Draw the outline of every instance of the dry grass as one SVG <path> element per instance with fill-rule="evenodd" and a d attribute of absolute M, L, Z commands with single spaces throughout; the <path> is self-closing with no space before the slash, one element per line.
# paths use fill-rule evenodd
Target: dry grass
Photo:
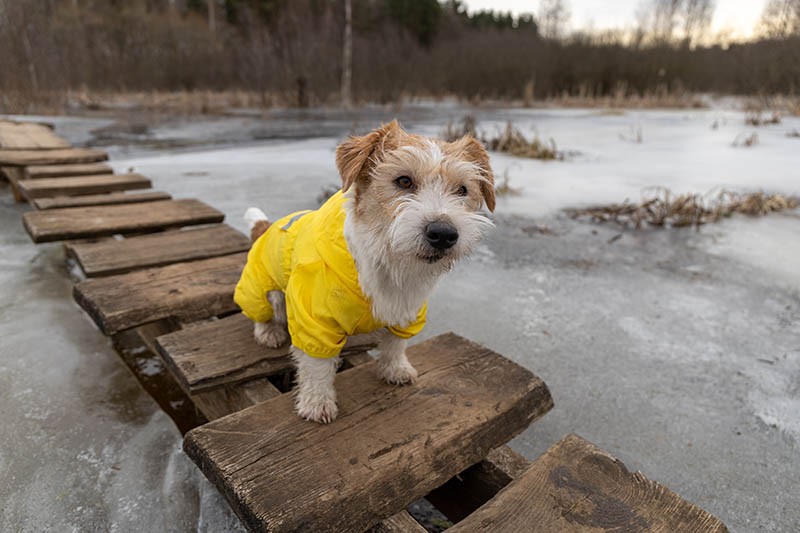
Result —
<path fill-rule="evenodd" d="M 495 184 L 495 194 L 498 196 L 518 196 L 521 194 L 521 190 L 518 188 L 510 186 L 510 181 L 509 170 L 510 169 L 506 168 L 503 174 L 503 178 L 501 182 Z"/>
<path fill-rule="evenodd" d="M 795 129 L 790 132 L 787 133 L 787 137 L 794 138 L 800 138 L 800 130 Z"/>
<path fill-rule="evenodd" d="M 758 127 L 760 126 L 773 125 L 777 125 L 781 123 L 781 115 L 777 112 L 765 113 L 760 110 L 756 111 L 750 111 L 746 113 L 745 120 L 746 125 Z"/>
<path fill-rule="evenodd" d="M 467 135 L 470 135 L 476 139 L 480 138 L 477 131 L 477 122 L 474 116 L 470 114 L 463 117 L 459 124 L 455 124 L 451 121 L 448 122 L 440 135 L 441 138 L 447 142 L 453 142 Z"/>
<path fill-rule="evenodd" d="M 739 213 L 751 216 L 762 216 L 769 213 L 798 207 L 798 199 L 778 194 L 768 194 L 761 192 L 742 194 L 724 190 L 712 195 L 690 194 L 676 195 L 666 188 L 659 188 L 653 193 L 644 197 L 638 204 L 627 201 L 617 204 L 580 209 L 567 210 L 573 218 L 588 217 L 595 222 L 614 222 L 623 226 L 639 229 L 647 226 L 664 227 L 697 227 Z"/>
<path fill-rule="evenodd" d="M 759 138 L 757 133 L 745 134 L 739 134 L 733 141 L 732 146 L 737 147 L 751 147 L 756 146 L 759 142 Z"/>
<path fill-rule="evenodd" d="M 458 123 L 448 122 L 439 137 L 446 141 L 452 142 L 466 135 L 470 135 L 479 140 L 490 150 L 506 153 L 518 157 L 543 160 L 561 160 L 565 159 L 565 154 L 559 151 L 554 140 L 544 141 L 537 135 L 531 140 L 527 139 L 522 132 L 509 121 L 503 130 L 497 132 L 494 137 L 479 134 L 477 120 L 471 115 L 467 115 Z"/>
<path fill-rule="evenodd" d="M 507 153 L 514 156 L 543 160 L 564 160 L 564 154 L 558 151 L 554 140 L 544 141 L 536 135 L 530 142 L 509 120 L 504 129 L 496 137 L 483 139 L 484 144 L 491 150 Z"/>

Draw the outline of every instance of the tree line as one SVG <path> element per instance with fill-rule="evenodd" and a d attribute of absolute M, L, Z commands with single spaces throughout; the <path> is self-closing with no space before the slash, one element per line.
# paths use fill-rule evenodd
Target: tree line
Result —
<path fill-rule="evenodd" d="M 468 99 L 513 99 L 567 95 L 639 95 L 662 91 L 690 91 L 735 94 L 794 94 L 800 87 L 800 0 L 769 0 L 759 27 L 758 40 L 720 45 L 709 40 L 708 29 L 715 4 L 710 0 L 644 0 L 637 11 L 636 28 L 629 32 L 569 32 L 569 4 L 563 0 L 543 0 L 537 13 L 517 16 L 497 11 L 468 12 L 459 0 L 352 0 L 352 88 L 354 101 L 390 102 L 405 96 L 455 96 Z M 337 102 L 341 92 L 344 0 L 0 0 L 0 107 L 10 94 L 32 95 L 70 90 L 109 91 L 243 90 L 288 96 L 279 102 L 311 105 Z M 305 96 L 302 102 L 293 97 L 301 88 Z"/>

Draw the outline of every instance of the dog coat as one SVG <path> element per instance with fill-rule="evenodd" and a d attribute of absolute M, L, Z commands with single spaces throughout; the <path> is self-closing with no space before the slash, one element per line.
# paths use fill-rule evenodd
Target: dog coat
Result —
<path fill-rule="evenodd" d="M 370 300 L 362 293 L 354 260 L 350 253 L 343 233 L 345 217 L 343 193 L 339 191 L 318 210 L 293 213 L 273 223 L 253 245 L 248 255 L 248 259 L 235 290 L 234 299 L 248 318 L 256 322 L 267 322 L 273 318 L 273 310 L 267 298 L 268 291 L 280 290 L 285 293 L 289 335 L 293 345 L 313 357 L 328 358 L 338 356 L 348 336 L 372 332 L 385 327 L 397 337 L 408 338 L 420 332 L 425 326 L 427 303 L 420 308 L 414 321 L 409 324 L 384 324 L 372 316 Z"/>

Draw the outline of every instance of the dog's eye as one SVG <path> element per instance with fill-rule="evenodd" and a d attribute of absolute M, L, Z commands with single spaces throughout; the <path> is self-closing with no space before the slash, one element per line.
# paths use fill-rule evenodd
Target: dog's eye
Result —
<path fill-rule="evenodd" d="M 405 189 L 409 189 L 413 187 L 413 182 L 411 178 L 407 176 L 401 176 L 397 178 L 396 177 L 395 182 L 400 188 Z"/>
<path fill-rule="evenodd" d="M 462 185 L 457 190 L 457 194 L 460 196 L 467 196 L 468 192 L 468 190 L 466 186 Z"/>

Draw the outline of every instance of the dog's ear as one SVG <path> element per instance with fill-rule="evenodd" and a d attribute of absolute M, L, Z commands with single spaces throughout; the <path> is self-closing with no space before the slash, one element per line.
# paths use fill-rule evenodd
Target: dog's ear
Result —
<path fill-rule="evenodd" d="M 346 191 L 360 179 L 366 179 L 378 155 L 383 151 L 395 145 L 394 140 L 402 130 L 398 122 L 394 120 L 388 124 L 386 124 L 364 136 L 352 136 L 336 148 L 336 164 L 342 179 L 342 190 Z"/>
<path fill-rule="evenodd" d="M 470 135 L 468 135 L 455 142 L 461 147 L 466 158 L 478 167 L 483 179 L 480 184 L 481 192 L 484 198 L 485 203 L 488 209 L 493 213 L 496 205 L 495 197 L 494 176 L 489 161 L 489 155 L 482 143 Z"/>

